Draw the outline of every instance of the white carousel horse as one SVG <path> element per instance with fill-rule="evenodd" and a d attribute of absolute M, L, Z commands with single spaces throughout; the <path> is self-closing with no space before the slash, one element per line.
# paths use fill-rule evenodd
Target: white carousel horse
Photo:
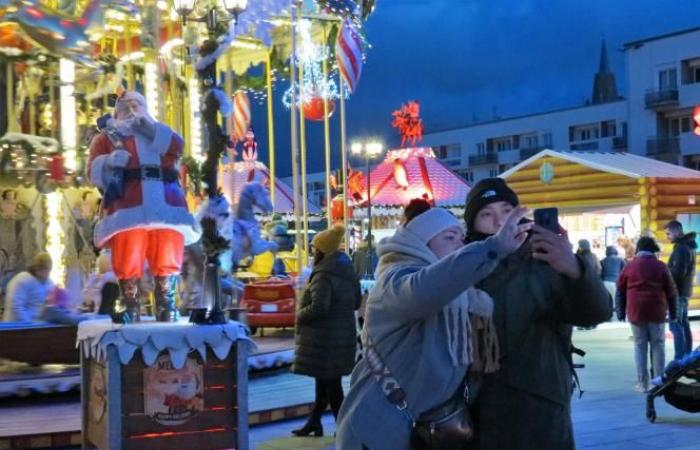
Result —
<path fill-rule="evenodd" d="M 236 268 L 241 260 L 269 251 L 274 252 L 278 251 L 278 245 L 274 242 L 263 239 L 260 225 L 255 216 L 255 208 L 259 209 L 265 214 L 270 213 L 273 209 L 268 190 L 258 182 L 250 182 L 245 184 L 241 191 L 235 211 L 234 217 L 231 217 L 229 204 L 223 196 L 215 197 L 204 202 L 197 215 L 198 221 L 205 217 L 210 217 L 216 220 L 218 230 L 221 236 L 230 241 L 230 249 L 220 255 L 221 268 L 229 273 Z"/>
<path fill-rule="evenodd" d="M 273 210 L 269 192 L 260 182 L 250 182 L 245 184 L 240 194 L 233 222 L 233 238 L 231 244 L 231 258 L 235 268 L 245 257 L 252 257 L 269 251 L 274 253 L 278 251 L 278 244 L 262 238 L 261 227 L 255 216 L 255 208 L 260 209 L 263 214 L 270 214 Z"/>

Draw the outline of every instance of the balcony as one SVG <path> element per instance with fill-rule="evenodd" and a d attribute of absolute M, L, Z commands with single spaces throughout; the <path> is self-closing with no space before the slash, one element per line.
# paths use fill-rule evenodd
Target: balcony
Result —
<path fill-rule="evenodd" d="M 575 151 L 595 151 L 599 149 L 599 144 L 598 140 L 591 140 L 587 141 L 579 142 L 570 144 L 570 150 Z"/>
<path fill-rule="evenodd" d="M 678 157 L 680 154 L 680 139 L 677 137 L 655 137 L 647 140 L 647 155 L 654 158 L 665 161 L 677 161 Z"/>
<path fill-rule="evenodd" d="M 627 141 L 627 137 L 625 136 L 620 136 L 616 137 L 612 137 L 612 148 L 615 150 L 626 150 L 628 146 Z"/>
<path fill-rule="evenodd" d="M 493 152 L 483 154 L 475 155 L 470 155 L 468 159 L 469 161 L 469 165 L 472 166 L 480 165 L 497 164 L 498 162 L 498 157 L 497 153 Z"/>
<path fill-rule="evenodd" d="M 661 109 L 675 107 L 679 106 L 679 94 L 677 89 L 666 89 L 656 91 L 652 90 L 647 92 L 645 95 L 645 105 L 647 109 Z"/>
<path fill-rule="evenodd" d="M 524 160 L 533 156 L 543 150 L 549 147 L 545 146 L 537 146 L 535 147 L 521 148 L 519 151 L 521 161 L 522 160 Z"/>

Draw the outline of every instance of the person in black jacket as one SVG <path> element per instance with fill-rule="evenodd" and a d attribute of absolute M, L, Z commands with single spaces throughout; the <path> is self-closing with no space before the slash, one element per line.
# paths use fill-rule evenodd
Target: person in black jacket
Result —
<path fill-rule="evenodd" d="M 692 294 L 695 271 L 697 245 L 695 239 L 697 234 L 693 232 L 684 235 L 682 224 L 676 220 L 671 220 L 665 227 L 667 239 L 672 242 L 674 246 L 668 265 L 678 290 L 677 321 L 670 323 L 670 328 L 674 338 L 674 348 L 675 352 L 674 359 L 679 359 L 692 351 L 692 338 L 688 318 L 688 302 Z"/>
<path fill-rule="evenodd" d="M 295 436 L 323 436 L 321 417 L 329 403 L 336 419 L 344 398 L 340 377 L 351 374 L 354 366 L 357 347 L 355 311 L 359 308 L 361 299 L 359 282 L 349 256 L 339 248 L 344 236 L 345 227 L 337 225 L 331 229 L 320 232 L 313 238 L 312 245 L 315 251 L 314 264 L 307 287 L 299 303 L 296 313 L 295 338 L 295 358 L 292 368 L 293 373 L 315 377 L 315 403 L 307 422 L 302 428 L 291 431 Z"/>
<path fill-rule="evenodd" d="M 625 261 L 620 257 L 618 255 L 618 251 L 615 246 L 606 246 L 606 257 L 601 260 L 601 278 L 613 301 L 616 297 L 617 289 L 616 284 L 621 273 L 625 265 Z"/>

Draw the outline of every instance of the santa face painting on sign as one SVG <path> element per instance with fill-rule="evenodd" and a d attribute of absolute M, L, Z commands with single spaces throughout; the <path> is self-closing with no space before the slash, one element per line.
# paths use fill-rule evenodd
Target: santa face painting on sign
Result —
<path fill-rule="evenodd" d="M 119 279 L 122 306 L 126 309 L 115 319 L 121 322 L 139 321 L 139 295 L 137 286 L 146 261 L 155 279 L 156 316 L 159 321 L 174 321 L 178 318 L 174 295 L 183 257 L 184 245 L 198 241 L 200 233 L 198 225 L 187 209 L 184 192 L 179 181 L 179 163 L 183 150 L 183 139 L 164 124 L 156 121 L 148 114 L 144 97 L 137 92 L 127 91 L 117 100 L 114 116 L 91 142 L 88 164 L 88 178 L 104 195 L 101 217 L 95 228 L 94 238 L 97 247 L 110 247 L 115 275 Z"/>

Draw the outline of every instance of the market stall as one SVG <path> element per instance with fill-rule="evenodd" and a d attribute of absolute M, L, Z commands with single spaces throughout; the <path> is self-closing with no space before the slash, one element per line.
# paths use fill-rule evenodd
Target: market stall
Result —
<path fill-rule="evenodd" d="M 544 150 L 500 175 L 516 191 L 522 204 L 531 208 L 558 207 L 562 224 L 573 231 L 571 239 L 587 238 L 597 244 L 599 250 L 604 250 L 606 245 L 627 246 L 641 234 L 650 234 L 657 239 L 662 249 L 662 259 L 669 256 L 672 246 L 665 237 L 664 226 L 669 220 L 677 219 L 684 223 L 687 232 L 697 230 L 693 228 L 700 213 L 700 172 L 679 166 L 628 153 L 562 152 Z M 690 307 L 700 308 L 700 289 L 696 289 Z"/>

